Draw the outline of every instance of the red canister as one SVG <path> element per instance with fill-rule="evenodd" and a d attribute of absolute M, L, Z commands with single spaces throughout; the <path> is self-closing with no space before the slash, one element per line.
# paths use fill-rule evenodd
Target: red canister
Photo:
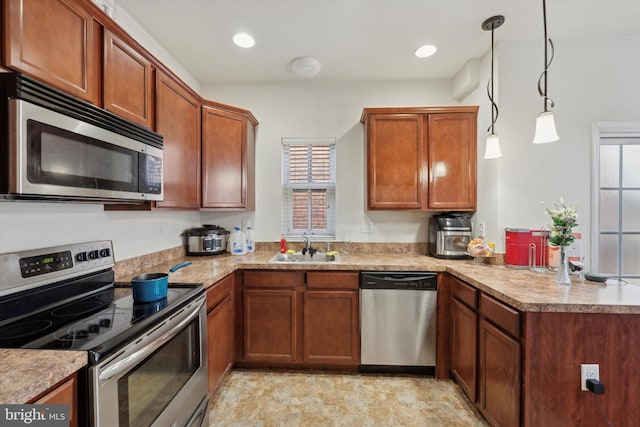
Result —
<path fill-rule="evenodd" d="M 505 228 L 505 266 L 513 268 L 530 268 L 545 267 L 547 264 L 547 253 L 548 231 L 544 230 L 533 230 L 521 228 Z"/>

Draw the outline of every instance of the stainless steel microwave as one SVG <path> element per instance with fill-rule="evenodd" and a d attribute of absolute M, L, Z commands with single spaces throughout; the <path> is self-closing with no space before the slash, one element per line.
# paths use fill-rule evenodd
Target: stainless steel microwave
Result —
<path fill-rule="evenodd" d="M 158 201 L 163 199 L 163 165 L 162 136 L 145 128 L 20 74 L 0 74 L 0 156 L 2 160 L 0 182 L 0 197 L 4 199 L 49 200 L 68 200 L 94 202 L 109 202 Z"/>

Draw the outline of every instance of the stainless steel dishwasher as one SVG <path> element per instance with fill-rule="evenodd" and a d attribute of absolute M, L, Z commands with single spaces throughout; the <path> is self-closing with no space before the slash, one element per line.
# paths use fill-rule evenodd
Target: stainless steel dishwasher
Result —
<path fill-rule="evenodd" d="M 437 272 L 375 272 L 365 271 L 360 274 L 361 371 L 407 371 L 424 372 L 433 374 L 436 362 L 436 328 Z"/>

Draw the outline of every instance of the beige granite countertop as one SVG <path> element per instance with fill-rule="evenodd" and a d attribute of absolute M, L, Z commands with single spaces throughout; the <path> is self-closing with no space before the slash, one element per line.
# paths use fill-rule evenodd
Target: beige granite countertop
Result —
<path fill-rule="evenodd" d="M 204 257 L 181 257 L 137 271 L 120 272 L 117 281 L 127 281 L 137 274 L 168 271 L 171 266 L 188 259 L 194 264 L 170 274 L 170 281 L 176 283 L 200 283 L 208 287 L 237 269 L 369 270 L 404 271 L 445 271 L 475 286 L 482 291 L 522 311 L 539 312 L 566 312 L 640 314 L 640 286 L 631 284 L 619 285 L 605 284 L 586 281 L 579 281 L 577 276 L 572 276 L 572 285 L 559 285 L 555 283 L 553 273 L 547 272 L 541 273 L 524 270 L 511 269 L 500 265 L 476 264 L 469 260 L 442 260 L 419 254 L 399 254 L 365 253 L 341 254 L 341 261 L 336 264 L 274 264 L 267 262 L 275 253 L 263 251 L 241 256 L 234 256 L 227 254 Z"/>
<path fill-rule="evenodd" d="M 53 386 L 80 369 L 87 364 L 87 353 L 80 351 L 6 349 L 5 349 L 0 349 L 0 404 L 21 404 L 31 401 Z"/>

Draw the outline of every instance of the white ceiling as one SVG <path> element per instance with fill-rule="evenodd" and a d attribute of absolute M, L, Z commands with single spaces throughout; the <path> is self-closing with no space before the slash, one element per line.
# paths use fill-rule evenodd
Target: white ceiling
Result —
<path fill-rule="evenodd" d="M 495 30 L 495 42 L 511 40 L 538 40 L 543 51 L 542 0 L 117 0 L 118 5 L 124 9 L 181 64 L 202 83 L 287 81 L 300 79 L 288 70 L 289 62 L 297 56 L 314 56 L 323 65 L 315 80 L 355 80 L 447 79 L 453 77 L 468 59 L 483 56 L 490 48 L 490 32 L 481 30 L 481 24 L 486 18 L 500 14 L 506 17 L 505 25 Z M 599 38 L 640 37 L 640 0 L 547 0 L 548 36 L 559 46 L 561 40 L 591 40 Z M 237 48 L 231 41 L 233 34 L 240 31 L 250 33 L 257 41 L 252 49 Z M 412 51 L 424 44 L 435 44 L 439 49 L 434 56 L 424 59 L 415 58 Z"/>

